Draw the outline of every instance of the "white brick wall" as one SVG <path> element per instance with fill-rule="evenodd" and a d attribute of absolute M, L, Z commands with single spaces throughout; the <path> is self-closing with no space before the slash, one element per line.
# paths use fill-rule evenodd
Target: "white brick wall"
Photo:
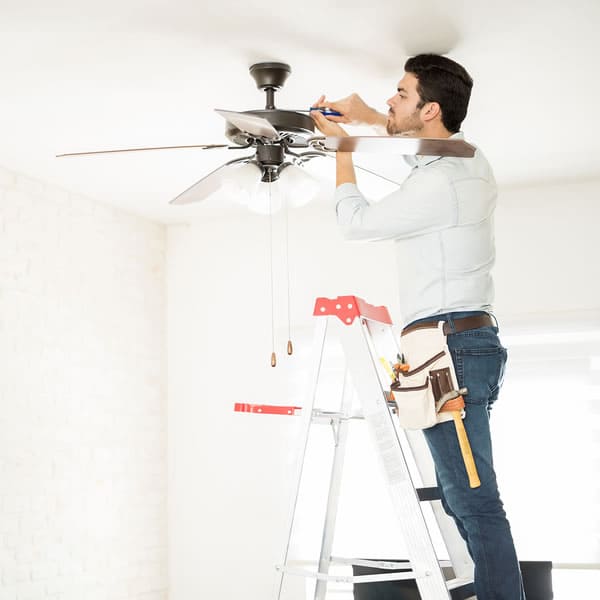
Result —
<path fill-rule="evenodd" d="M 165 331 L 165 228 L 0 168 L 0 600 L 118 600 L 122 599 L 163 600 L 167 598 Z"/>

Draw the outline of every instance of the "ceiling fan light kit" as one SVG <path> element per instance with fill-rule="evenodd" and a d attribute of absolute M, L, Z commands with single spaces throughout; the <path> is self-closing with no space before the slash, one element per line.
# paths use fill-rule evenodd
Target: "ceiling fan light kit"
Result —
<path fill-rule="evenodd" d="M 320 189 L 319 183 L 302 168 L 292 164 L 288 165 L 281 173 L 279 180 L 272 182 L 265 182 L 258 176 L 260 172 L 256 164 L 249 162 L 237 167 L 224 171 L 221 177 L 221 194 L 254 213 L 265 215 L 278 213 L 284 204 L 289 207 L 298 208 L 310 203 L 318 194 Z M 269 188 L 272 192 L 270 200 L 267 196 Z"/>

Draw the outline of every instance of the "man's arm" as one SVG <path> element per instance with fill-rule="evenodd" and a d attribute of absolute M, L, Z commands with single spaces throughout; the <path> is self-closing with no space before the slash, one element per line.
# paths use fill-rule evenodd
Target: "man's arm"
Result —
<path fill-rule="evenodd" d="M 336 156 L 336 188 L 346 183 L 351 183 L 356 184 L 356 176 L 351 153 L 337 151 Z"/>
<path fill-rule="evenodd" d="M 342 228 L 345 239 L 358 240 L 373 240 L 400 239 L 433 232 L 450 227 L 457 222 L 457 205 L 446 175 L 438 170 L 415 170 L 399 188 L 375 203 L 370 204 L 355 185 L 342 185 L 335 189 L 337 222 Z"/>

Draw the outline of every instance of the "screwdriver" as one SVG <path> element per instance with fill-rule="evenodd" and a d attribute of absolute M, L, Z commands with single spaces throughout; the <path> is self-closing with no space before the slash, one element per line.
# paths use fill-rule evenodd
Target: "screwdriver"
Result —
<path fill-rule="evenodd" d="M 302 109 L 294 111 L 295 112 L 306 112 L 319 111 L 325 116 L 342 116 L 342 113 L 339 112 L 328 108 L 322 107 L 312 107 L 307 110 L 306 109 Z"/>

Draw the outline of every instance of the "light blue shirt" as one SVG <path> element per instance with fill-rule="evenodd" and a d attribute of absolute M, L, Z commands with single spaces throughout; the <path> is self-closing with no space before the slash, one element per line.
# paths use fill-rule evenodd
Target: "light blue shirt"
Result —
<path fill-rule="evenodd" d="M 355 184 L 342 184 L 336 190 L 336 205 L 337 219 L 347 240 L 394 240 L 400 283 L 400 307 L 406 324 L 416 319 L 452 311 L 481 310 L 490 311 L 494 294 L 493 281 L 490 272 L 495 260 L 493 217 L 497 194 L 497 189 L 491 166 L 478 148 L 473 158 L 418 156 L 404 159 L 413 167 L 411 173 L 398 189 L 376 203 L 370 203 L 361 193 Z M 463 133 L 456 133 L 450 137 L 462 139 Z"/>

